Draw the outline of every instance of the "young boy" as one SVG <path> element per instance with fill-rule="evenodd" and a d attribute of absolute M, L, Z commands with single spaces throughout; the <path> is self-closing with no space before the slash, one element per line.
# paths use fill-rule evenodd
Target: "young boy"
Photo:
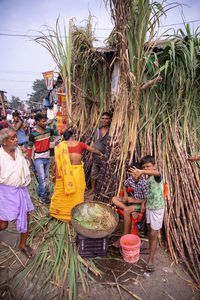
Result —
<path fill-rule="evenodd" d="M 142 170 L 135 168 L 136 167 L 131 168 L 132 173 L 138 176 L 148 175 L 148 179 L 146 181 L 146 188 L 147 192 L 146 197 L 146 206 L 147 226 L 149 234 L 149 249 L 145 252 L 144 250 L 142 254 L 149 254 L 148 262 L 146 266 L 146 270 L 153 272 L 154 270 L 154 266 L 153 262 L 155 253 L 156 252 L 158 232 L 162 227 L 164 215 L 164 206 L 165 208 L 164 199 L 164 191 L 162 178 L 160 172 L 156 169 L 155 160 L 153 156 L 147 155 L 141 159 Z"/>
<path fill-rule="evenodd" d="M 126 181 L 124 182 L 123 187 L 124 196 L 122 197 L 113 197 L 112 199 L 112 203 L 116 205 L 118 207 L 124 210 L 123 215 L 124 213 L 124 227 L 122 236 L 123 235 L 130 233 L 129 232 L 131 221 L 131 215 L 135 210 L 133 203 L 134 204 L 141 204 L 141 208 L 140 213 L 144 213 L 145 209 L 146 189 L 146 180 L 133 172 L 132 172 L 130 168 L 129 173 L 130 175 Z M 129 197 L 127 191 L 128 186 L 133 188 L 133 197 Z M 119 248 L 120 246 L 120 238 L 115 242 L 113 244 L 114 247 Z M 138 164 L 137 167 L 141 167 Z"/>
<path fill-rule="evenodd" d="M 50 159 L 50 138 L 51 136 L 55 136 L 57 135 L 57 131 L 52 129 L 48 129 L 46 128 L 47 124 L 47 119 L 46 115 L 39 113 L 35 115 L 35 119 L 37 126 L 36 130 L 35 130 L 29 135 L 28 150 L 28 156 L 30 163 L 31 167 L 32 166 L 32 162 L 31 158 L 32 156 L 32 152 L 33 144 L 35 147 L 34 160 L 35 164 L 35 168 L 37 172 L 38 176 L 38 180 L 39 182 L 37 190 L 37 194 L 42 198 L 42 202 L 46 204 L 50 203 L 50 201 L 46 188 L 46 180 L 48 176 L 49 171 Z"/>

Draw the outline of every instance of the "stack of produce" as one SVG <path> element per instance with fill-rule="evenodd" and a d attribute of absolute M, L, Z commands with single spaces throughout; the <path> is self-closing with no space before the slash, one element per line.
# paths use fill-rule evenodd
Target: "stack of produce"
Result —
<path fill-rule="evenodd" d="M 180 30 L 175 37 L 162 43 L 163 47 L 159 47 L 159 38 L 155 39 L 161 15 L 168 11 L 169 5 L 165 8 L 157 2 L 152 2 L 144 0 L 133 1 L 125 0 L 104 0 L 109 4 L 112 18 L 114 22 L 114 28 L 108 40 L 115 49 L 109 57 L 95 50 L 92 43 L 94 39 L 90 18 L 85 30 L 73 27 L 73 39 L 71 35 L 68 43 L 63 43 L 59 28 L 40 39 L 41 44 L 50 51 L 68 88 L 68 94 L 71 92 L 75 97 L 71 96 L 67 105 L 68 111 L 80 137 L 87 141 L 98 125 L 103 111 L 112 110 L 113 116 L 110 131 L 111 139 L 108 153 L 104 160 L 97 187 L 96 200 L 110 202 L 112 196 L 120 190 L 125 172 L 125 166 L 130 153 L 130 161 L 134 155 L 137 161 L 144 155 L 150 154 L 155 156 L 159 168 L 169 189 L 166 205 L 165 230 L 169 249 L 173 259 L 177 261 L 182 258 L 195 282 L 199 283 L 199 241 L 197 232 L 199 227 L 199 168 L 191 167 L 186 159 L 190 155 L 196 155 L 199 147 L 198 141 L 200 140 L 199 121 L 200 108 L 199 104 L 200 92 L 200 65 L 198 33 L 191 34 L 189 26 L 186 26 L 186 33 Z M 118 83 L 118 91 L 115 100 L 111 102 L 110 83 L 112 68 L 116 58 L 120 62 L 120 79 Z M 70 91 L 71 81 L 75 83 Z M 55 42 L 49 37 L 56 36 Z M 77 86 L 80 92 L 78 97 Z"/>
<path fill-rule="evenodd" d="M 113 214 L 110 213 L 106 208 L 106 206 L 104 207 L 96 203 L 92 206 L 87 204 L 87 201 L 86 203 L 80 206 L 73 215 L 73 220 L 74 220 L 80 225 L 87 228 L 95 230 L 110 230 L 110 228 L 116 227 L 116 222 L 117 222 Z"/>

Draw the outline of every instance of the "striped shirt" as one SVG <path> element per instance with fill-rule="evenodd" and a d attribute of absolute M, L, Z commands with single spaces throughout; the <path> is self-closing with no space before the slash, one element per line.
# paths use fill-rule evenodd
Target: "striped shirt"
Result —
<path fill-rule="evenodd" d="M 124 186 L 128 187 L 132 187 L 133 189 L 133 197 L 138 200 L 145 200 L 146 198 L 146 180 L 144 178 L 140 177 L 138 182 L 136 184 L 133 179 L 132 176 L 129 176 L 127 180 L 124 182 Z"/>
<path fill-rule="evenodd" d="M 57 130 L 49 129 L 45 129 L 44 133 L 42 134 L 37 131 L 33 131 L 29 136 L 28 147 L 28 156 L 31 158 L 33 145 L 35 146 L 35 155 L 34 159 L 41 158 L 50 158 L 50 137 L 53 136 L 57 135 Z"/>

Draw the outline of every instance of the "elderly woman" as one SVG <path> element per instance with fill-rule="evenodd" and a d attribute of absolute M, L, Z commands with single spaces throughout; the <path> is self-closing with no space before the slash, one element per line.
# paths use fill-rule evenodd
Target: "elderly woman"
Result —
<path fill-rule="evenodd" d="M 0 230 L 4 230 L 8 227 L 8 222 L 15 220 L 16 222 L 17 231 L 21 234 L 19 249 L 25 253 L 29 259 L 32 255 L 32 250 L 26 243 L 28 232 L 28 226 L 29 220 L 28 215 L 29 211 L 33 210 L 34 208 L 32 203 L 28 192 L 27 187 L 31 180 L 28 165 L 21 151 L 18 147 L 18 144 L 16 132 L 10 129 L 6 128 L 0 131 L 0 143 L 2 146 L 0 149 Z"/>
<path fill-rule="evenodd" d="M 84 194 L 86 185 L 85 180 L 84 170 L 83 168 L 84 164 L 81 160 L 83 151 L 88 151 L 94 153 L 98 155 L 102 158 L 103 154 L 99 151 L 91 147 L 84 143 L 76 141 L 73 131 L 64 131 L 64 141 L 55 147 L 55 177 L 56 179 L 54 193 L 51 200 L 50 209 L 50 215 L 60 220 L 65 221 L 70 221 L 70 212 L 73 206 L 84 201 Z"/>

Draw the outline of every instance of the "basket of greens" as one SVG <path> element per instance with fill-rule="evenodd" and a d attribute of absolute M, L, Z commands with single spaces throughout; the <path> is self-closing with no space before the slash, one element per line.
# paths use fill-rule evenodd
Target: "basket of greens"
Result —
<path fill-rule="evenodd" d="M 82 202 L 73 207 L 71 211 L 71 221 L 72 225 L 77 233 L 86 237 L 91 238 L 102 238 L 107 236 L 113 232 L 116 228 L 118 224 L 119 218 L 118 214 L 114 208 L 107 204 L 100 202 Z"/>

